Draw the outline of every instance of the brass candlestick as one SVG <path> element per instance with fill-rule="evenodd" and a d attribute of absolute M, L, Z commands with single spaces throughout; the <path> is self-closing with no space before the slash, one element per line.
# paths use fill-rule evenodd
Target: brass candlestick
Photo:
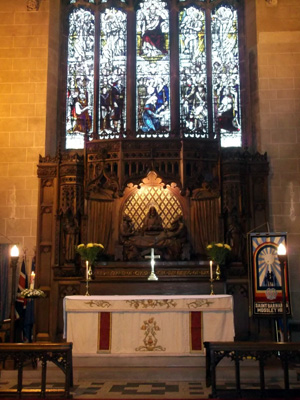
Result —
<path fill-rule="evenodd" d="M 89 289 L 89 282 L 91 279 L 92 273 L 92 269 L 90 265 L 88 266 L 88 270 L 86 278 L 86 291 L 85 295 L 88 296 L 90 296 Z"/>
<path fill-rule="evenodd" d="M 214 291 L 213 286 L 214 279 L 212 278 L 208 281 L 210 281 L 210 295 L 215 295 Z"/>
<path fill-rule="evenodd" d="M 216 269 L 216 280 L 220 280 L 221 273 L 220 266 L 221 265 L 217 264 Z"/>

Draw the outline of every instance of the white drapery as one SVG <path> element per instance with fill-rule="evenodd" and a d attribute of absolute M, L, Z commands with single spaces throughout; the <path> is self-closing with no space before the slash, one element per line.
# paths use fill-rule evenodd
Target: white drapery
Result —
<path fill-rule="evenodd" d="M 64 301 L 65 338 L 73 343 L 73 350 L 74 354 L 96 355 L 104 352 L 113 355 L 165 355 L 199 355 L 199 348 L 193 349 L 192 336 L 201 335 L 201 341 L 230 341 L 234 340 L 233 305 L 232 296 L 225 295 L 205 296 L 185 296 L 67 296 Z M 105 334 L 109 344 L 107 348 L 103 350 L 100 345 L 100 331 L 102 336 Z M 103 313 L 110 327 L 103 331 L 101 324 Z M 195 329 L 191 313 L 196 313 L 200 326 Z"/>

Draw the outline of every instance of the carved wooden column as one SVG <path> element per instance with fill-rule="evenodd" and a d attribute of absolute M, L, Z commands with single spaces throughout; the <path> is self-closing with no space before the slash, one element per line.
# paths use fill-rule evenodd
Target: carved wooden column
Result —
<path fill-rule="evenodd" d="M 56 263 L 59 267 L 59 270 L 56 270 L 56 276 L 60 276 L 77 275 L 74 269 L 76 255 L 75 246 L 81 242 L 82 234 L 82 219 L 84 215 L 84 157 L 77 154 L 71 155 L 67 153 L 62 156 L 59 171 L 59 185 L 60 189 L 59 204 L 59 213 L 57 217 L 56 237 L 60 237 L 56 244 L 55 255 L 56 253 Z"/>
<path fill-rule="evenodd" d="M 58 180 L 58 158 L 40 157 L 38 168 L 39 186 L 37 241 L 37 250 L 36 254 L 37 260 L 36 268 L 37 284 L 48 296 L 44 299 L 39 299 L 36 303 L 37 310 L 36 319 L 36 341 L 51 341 L 53 338 L 53 322 L 55 319 L 52 306 L 52 267 L 54 259 L 55 227 L 55 217 L 57 206 Z"/>
<path fill-rule="evenodd" d="M 257 153 L 249 160 L 248 165 L 249 189 L 251 196 L 252 201 L 250 205 L 251 221 L 251 229 L 256 229 L 254 228 L 260 227 L 259 231 L 267 231 L 269 219 L 269 212 L 268 189 L 268 182 L 269 166 L 266 153 L 262 155 Z"/>
<path fill-rule="evenodd" d="M 262 155 L 258 153 L 252 155 L 247 151 L 236 149 L 223 149 L 222 154 L 222 163 L 221 167 L 222 173 L 222 208 L 224 219 L 224 233 L 227 243 L 231 244 L 233 248 L 234 261 L 244 261 L 246 264 L 246 238 L 247 232 L 257 229 L 260 231 L 267 229 L 268 215 L 268 172 L 269 168 L 266 154 Z"/>

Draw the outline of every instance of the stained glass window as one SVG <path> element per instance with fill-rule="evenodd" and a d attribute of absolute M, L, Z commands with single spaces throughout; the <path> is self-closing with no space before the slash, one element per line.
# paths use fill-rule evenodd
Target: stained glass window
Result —
<path fill-rule="evenodd" d="M 240 89 L 239 66 L 238 35 L 238 24 L 237 11 L 229 6 L 221 6 L 212 11 L 212 73 L 213 96 L 214 130 L 219 130 L 221 138 L 221 146 L 225 147 L 234 146 L 241 146 L 241 140 Z"/>
<path fill-rule="evenodd" d="M 180 77 L 180 106 L 181 126 L 186 136 L 207 137 L 207 73 L 205 27 L 205 15 L 204 11 L 192 6 L 182 10 L 179 15 L 179 43 Z"/>
<path fill-rule="evenodd" d="M 114 0 L 113 4 L 106 0 L 61 0 L 66 2 L 68 11 L 69 31 L 67 39 L 66 128 L 66 149 L 84 148 L 84 139 L 100 138 L 104 140 L 130 135 L 139 138 L 150 138 L 169 137 L 172 129 L 174 134 L 197 139 L 207 138 L 220 140 L 222 147 L 242 145 L 238 23 L 238 0 L 231 0 L 230 5 L 219 0 L 196 0 L 192 3 L 181 0 L 179 7 L 177 0 L 142 0 L 135 5 L 125 0 Z M 128 18 L 136 23 L 128 27 Z"/>
<path fill-rule="evenodd" d="M 126 95 L 125 91 L 126 85 L 126 49 L 127 27 L 127 17 L 125 12 L 112 8 L 107 8 L 101 15 L 100 42 L 100 50 L 99 63 L 100 67 L 99 74 L 99 96 L 100 100 L 99 121 L 99 128 L 100 138 L 105 139 L 119 137 L 119 133 L 126 128 Z"/>
<path fill-rule="evenodd" d="M 84 135 L 92 132 L 93 123 L 94 83 L 94 50 L 95 38 L 94 27 L 94 15 L 88 10 L 81 8 L 73 10 L 69 17 L 68 57 L 67 86 L 66 113 L 66 148 L 83 148 L 84 140 Z"/>
<path fill-rule="evenodd" d="M 169 36 L 169 13 L 166 2 L 158 0 L 146 0 L 140 3 L 136 16 L 137 52 L 136 71 L 137 101 L 137 125 L 138 137 L 166 137 L 169 135 L 170 125 L 170 61 Z"/>

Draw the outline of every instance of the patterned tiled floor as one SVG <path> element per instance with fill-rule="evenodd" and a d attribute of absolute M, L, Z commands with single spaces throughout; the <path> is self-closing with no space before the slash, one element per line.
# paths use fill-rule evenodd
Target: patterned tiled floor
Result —
<path fill-rule="evenodd" d="M 163 398 L 168 399 L 188 399 L 192 400 L 208 398 L 212 388 L 206 388 L 205 382 L 138 382 L 107 382 L 98 380 L 93 382 L 83 381 L 76 382 L 71 391 L 74 399 L 128 399 L 159 399 Z M 275 390 L 283 388 L 283 382 L 276 379 L 271 379 L 267 384 L 267 388 Z M 218 389 L 222 391 L 235 388 L 234 382 L 221 382 L 218 382 Z M 15 383 L 5 381 L 0 379 L 0 390 L 9 389 L 16 389 Z M 40 389 L 40 383 L 24 381 L 23 384 L 24 389 Z M 242 387 L 244 390 L 249 389 L 259 389 L 258 383 L 242 382 Z M 63 383 L 48 382 L 47 389 L 63 389 L 64 385 Z M 300 381 L 296 382 L 291 382 L 290 389 L 296 389 L 300 390 Z"/>
<path fill-rule="evenodd" d="M 97 382 L 79 382 L 79 384 L 75 384 L 71 391 L 73 398 L 78 399 L 82 398 L 121 399 L 130 399 L 134 398 L 139 399 L 156 399 L 164 397 L 166 399 L 196 399 L 207 398 L 210 392 L 202 383 L 196 382 L 182 382 L 178 383 L 170 382 L 106 382 L 101 381 Z M 0 379 L 0 390 L 16 389 L 16 385 Z M 37 389 L 41 386 L 39 382 L 30 382 L 24 381 L 23 386 L 24 390 L 29 389 Z M 63 383 L 54 383 L 49 382 L 47 385 L 47 389 L 60 389 L 64 387 Z"/>

